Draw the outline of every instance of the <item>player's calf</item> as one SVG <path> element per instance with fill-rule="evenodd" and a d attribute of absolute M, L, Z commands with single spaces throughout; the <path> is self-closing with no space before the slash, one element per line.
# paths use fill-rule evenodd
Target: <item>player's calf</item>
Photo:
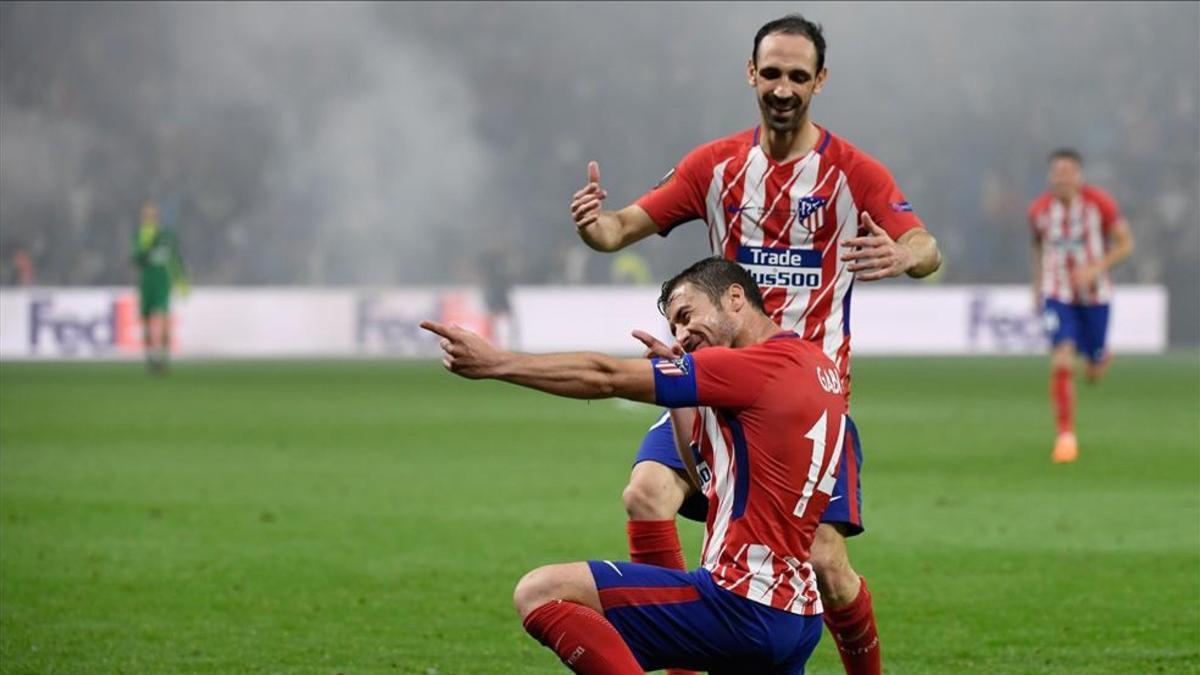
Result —
<path fill-rule="evenodd" d="M 514 604 L 522 619 L 522 625 L 531 636 L 556 653 L 566 666 L 577 673 L 614 675 L 641 674 L 643 670 L 617 631 L 604 617 L 594 579 L 586 562 L 540 567 L 526 574 L 518 583 L 514 591 Z"/>
<path fill-rule="evenodd" d="M 815 571 L 825 613 L 824 622 L 836 642 L 846 672 L 850 675 L 878 675 L 881 671 L 881 652 L 871 599 L 865 580 L 851 567 L 843 534 L 833 525 L 822 523 L 815 534 L 809 561 Z"/>
<path fill-rule="evenodd" d="M 811 549 L 809 562 L 817 576 L 817 581 L 823 604 L 827 609 L 849 605 L 859 593 L 860 577 L 850 564 L 844 538 L 833 525 L 822 523 L 817 529 Z"/>

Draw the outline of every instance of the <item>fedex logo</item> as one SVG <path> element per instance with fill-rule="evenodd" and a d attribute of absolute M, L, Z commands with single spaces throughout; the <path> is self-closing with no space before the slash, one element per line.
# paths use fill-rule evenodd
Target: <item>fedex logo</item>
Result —
<path fill-rule="evenodd" d="M 385 352 L 412 354 L 422 351 L 432 352 L 436 347 L 437 338 L 419 328 L 418 324 L 424 317 L 424 313 L 419 311 L 411 314 L 388 311 L 379 307 L 379 301 L 371 296 L 358 299 L 356 307 L 356 343 L 360 349 L 370 346 L 376 346 Z"/>
<path fill-rule="evenodd" d="M 360 296 L 356 302 L 355 323 L 355 342 L 360 353 L 383 353 L 413 356 L 430 356 L 438 353 L 438 338 L 430 333 L 419 328 L 419 321 L 432 317 L 442 322 L 460 325 L 490 340 L 489 324 L 485 314 L 477 307 L 479 303 L 469 294 L 451 291 L 439 295 L 394 293 Z"/>
<path fill-rule="evenodd" d="M 130 294 L 113 299 L 107 306 L 97 311 L 81 311 L 77 306 L 68 310 L 56 304 L 54 299 L 48 297 L 35 299 L 29 304 L 28 343 L 31 354 L 57 353 L 69 356 L 85 354 L 94 356 L 110 354 L 115 351 L 130 352 L 140 349 L 140 325 L 135 298 Z"/>
<path fill-rule="evenodd" d="M 967 337 L 969 345 L 973 348 L 985 348 L 990 345 L 1001 351 L 1035 351 L 1044 348 L 1046 341 L 1041 317 L 1027 309 L 1019 310 L 1014 307 L 999 307 L 987 293 L 977 293 L 971 300 L 968 317 Z"/>

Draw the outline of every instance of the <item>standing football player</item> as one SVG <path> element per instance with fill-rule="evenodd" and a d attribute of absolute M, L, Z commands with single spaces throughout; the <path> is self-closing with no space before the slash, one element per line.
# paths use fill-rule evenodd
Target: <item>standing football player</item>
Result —
<path fill-rule="evenodd" d="M 186 295 L 188 283 L 175 232 L 160 225 L 158 207 L 150 200 L 142 205 L 140 223 L 133 235 L 132 259 L 139 271 L 139 287 L 140 311 L 143 324 L 143 344 L 147 367 L 152 373 L 163 374 L 167 370 L 170 348 L 170 297 L 173 286 Z"/>
<path fill-rule="evenodd" d="M 1073 377 L 1077 354 L 1085 360 L 1085 377 L 1089 383 L 1098 382 L 1112 359 L 1106 348 L 1107 329 L 1113 285 L 1108 272 L 1132 253 L 1135 244 L 1129 226 L 1111 195 L 1100 188 L 1084 183 L 1082 155 L 1072 149 L 1062 147 L 1049 156 L 1048 189 L 1031 203 L 1028 214 L 1032 230 L 1033 266 L 1032 283 L 1035 311 L 1041 312 L 1052 347 L 1050 393 L 1056 416 L 1057 435 L 1052 454 L 1054 463 L 1074 462 L 1079 454 L 1074 425 L 1074 390 Z"/>
<path fill-rule="evenodd" d="M 820 26 L 794 14 L 767 23 L 757 32 L 746 70 L 747 83 L 755 92 L 761 120 L 757 126 L 699 146 L 682 159 L 655 188 L 621 211 L 603 210 L 599 166 L 589 163 L 587 185 L 574 195 L 570 209 L 582 240 L 598 251 L 616 251 L 655 233 L 665 235 L 681 223 L 705 220 L 713 253 L 743 264 L 761 288 L 769 318 L 820 347 L 835 363 L 847 401 L 850 389 L 850 302 L 852 283 L 898 276 L 923 277 L 936 271 L 942 262 L 939 249 L 884 165 L 810 119 L 810 105 L 826 83 L 825 40 Z M 825 623 L 836 641 L 847 674 L 878 675 L 881 671 L 881 653 L 870 594 L 864 579 L 850 565 L 844 539 L 862 532 L 859 472 L 862 451 L 856 427 L 850 422 L 835 491 L 816 534 L 811 556 L 825 608 Z M 686 481 L 672 447 L 670 422 L 664 417 L 645 437 L 624 492 L 631 560 L 682 569 L 684 563 L 674 522 L 675 513 L 695 518 L 693 504 L 684 505 Z"/>

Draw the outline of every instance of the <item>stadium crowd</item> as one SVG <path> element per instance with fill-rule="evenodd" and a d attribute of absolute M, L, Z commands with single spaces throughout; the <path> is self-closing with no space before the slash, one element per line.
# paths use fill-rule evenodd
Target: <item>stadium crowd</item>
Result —
<path fill-rule="evenodd" d="M 606 52 L 609 72 L 581 78 L 577 61 L 559 56 L 577 48 L 578 35 L 554 28 L 569 19 L 566 6 L 447 5 L 431 7 L 371 6 L 378 34 L 420 45 L 437 59 L 451 59 L 479 103 L 470 132 L 494 160 L 495 209 L 456 229 L 432 218 L 426 233 L 444 265 L 405 260 L 402 241 L 379 230 L 414 216 L 393 205 L 356 230 L 357 204 L 311 175 L 280 172 L 288 147 L 321 121 L 326 100 L 352 99 L 368 58 L 349 50 L 296 56 L 297 46 L 280 45 L 261 66 L 296 93 L 293 101 L 264 100 L 245 95 L 222 98 L 192 81 L 176 50 L 182 31 L 172 5 L 85 9 L 51 4 L 5 6 L 0 31 L 0 128 L 4 149 L 0 207 L 0 282 L 72 285 L 131 283 L 128 243 L 143 198 L 158 199 L 164 222 L 176 228 L 196 285 L 456 283 L 478 281 L 474 262 L 487 245 L 507 250 L 511 275 L 516 283 L 608 283 L 614 276 L 610 258 L 583 255 L 563 204 L 592 158 L 618 165 L 625 180 L 608 186 L 619 201 L 638 195 L 667 170 L 661 160 L 723 130 L 754 123 L 752 95 L 678 115 L 679 102 L 728 98 L 729 73 L 716 77 L 696 61 L 692 40 L 658 40 L 653 23 L 629 26 L 631 49 Z M 1002 18 L 1023 32 L 1021 49 L 963 58 L 976 34 L 955 28 L 955 9 L 918 28 L 944 37 L 921 46 L 918 80 L 868 69 L 854 75 L 855 87 L 913 106 L 931 98 L 916 117 L 889 112 L 887 123 L 850 113 L 862 100 L 846 87 L 829 91 L 823 106 L 829 119 L 850 120 L 843 132 L 888 164 L 920 213 L 935 223 L 949 263 L 939 279 L 944 282 L 1026 282 L 1028 273 L 1027 204 L 1043 187 L 1047 151 L 1072 144 L 1085 155 L 1088 178 L 1112 191 L 1138 236 L 1138 252 L 1116 275 L 1117 282 L 1162 283 L 1173 289 L 1200 286 L 1198 83 L 1194 55 L 1172 51 L 1166 35 L 1195 28 L 1171 23 L 1169 13 L 1142 13 L 1132 4 L 1084 13 L 1069 5 L 1012 6 Z M 704 254 L 701 234 L 692 247 L 646 244 L 638 251 L 656 278 Z M 671 16 L 680 35 L 724 35 L 719 16 L 700 12 Z M 526 32 L 528 40 L 455 40 L 449 53 L 444 38 L 465 22 L 495 35 Z M 1172 314 L 1192 317 L 1173 326 L 1173 338 L 1195 342 L 1194 302 L 1172 299 Z M 848 32 L 849 19 L 819 16 L 835 34 Z M 847 69 L 845 45 L 829 54 L 831 69 Z M 1047 62 L 1087 53 L 1087 68 Z M 50 22 L 58 28 L 49 42 L 37 28 Z M 379 256 L 379 265 L 364 264 L 362 256 Z M 375 244 L 349 246 L 355 236 Z M 345 232 L 328 231 L 343 219 Z"/>

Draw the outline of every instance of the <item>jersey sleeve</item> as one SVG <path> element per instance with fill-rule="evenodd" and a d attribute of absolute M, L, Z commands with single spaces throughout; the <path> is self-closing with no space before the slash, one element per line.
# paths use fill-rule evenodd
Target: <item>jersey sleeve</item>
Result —
<path fill-rule="evenodd" d="M 774 373 L 767 360 L 753 348 L 735 349 L 720 347 L 712 347 L 675 359 L 652 359 L 654 369 L 656 404 L 672 408 L 702 406 L 738 408 L 748 407 L 755 402 Z"/>
<path fill-rule="evenodd" d="M 1029 204 L 1026 215 L 1031 235 L 1035 242 L 1040 242 L 1042 238 L 1042 232 L 1038 220 L 1041 212 L 1044 207 L 1044 197 L 1038 197 Z"/>
<path fill-rule="evenodd" d="M 652 189 L 634 203 L 644 209 L 656 225 L 660 235 L 665 236 L 676 226 L 697 219 L 702 219 L 706 216 L 704 176 L 710 153 L 707 147 L 701 146 L 687 155 Z"/>
<path fill-rule="evenodd" d="M 1115 225 L 1121 218 L 1120 210 L 1115 199 L 1106 191 L 1099 189 L 1094 189 L 1091 196 L 1098 208 L 1101 218 L 1101 229 L 1106 234 L 1110 233 Z"/>
<path fill-rule="evenodd" d="M 924 227 L 907 198 L 900 190 L 889 171 L 879 162 L 870 158 L 865 158 L 858 164 L 850 177 L 852 193 L 861 210 L 866 212 L 894 241 L 910 230 Z"/>

